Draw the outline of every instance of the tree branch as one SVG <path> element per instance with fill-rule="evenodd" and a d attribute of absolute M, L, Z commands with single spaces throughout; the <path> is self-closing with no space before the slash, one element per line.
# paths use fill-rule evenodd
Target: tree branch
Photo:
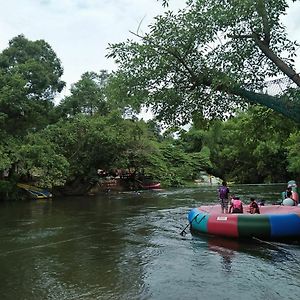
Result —
<path fill-rule="evenodd" d="M 228 37 L 235 39 L 253 39 L 253 35 L 228 35 Z"/>
<path fill-rule="evenodd" d="M 176 51 L 172 53 L 175 58 L 188 70 L 190 75 L 191 75 L 192 83 L 195 87 L 203 85 L 212 88 L 217 91 L 223 92 L 234 95 L 239 96 L 246 100 L 247 102 L 256 104 L 257 103 L 270 108 L 287 117 L 299 123 L 300 123 L 300 103 L 295 103 L 291 105 L 294 107 L 287 108 L 287 104 L 282 99 L 265 94 L 258 93 L 250 91 L 243 89 L 238 86 L 232 86 L 224 84 L 213 85 L 213 77 L 209 76 L 209 72 L 200 74 L 197 76 L 193 70 L 187 66 L 186 62 L 185 62 Z M 296 74 L 298 77 L 300 75 Z"/>
<path fill-rule="evenodd" d="M 254 41 L 255 43 L 266 56 L 267 57 L 285 74 L 299 87 L 300 87 L 300 76 L 295 72 L 293 68 L 289 67 L 286 63 L 273 52 L 265 42 L 260 40 L 257 34 L 253 34 Z"/>
<path fill-rule="evenodd" d="M 247 102 L 254 103 L 258 103 L 264 106 L 268 107 L 289 118 L 292 119 L 298 123 L 300 123 L 300 103 L 291 103 L 289 109 L 287 104 L 284 100 L 266 94 L 262 94 L 245 90 L 236 85 L 235 87 L 227 84 L 221 84 L 215 85 L 213 79 L 209 74 L 211 73 L 209 69 L 203 70 L 204 72 L 198 74 L 189 66 L 185 60 L 175 48 L 171 48 L 162 50 L 175 58 L 184 68 L 188 72 L 193 89 L 197 87 L 204 86 L 212 88 L 213 90 L 223 92 L 244 98 Z M 254 33 L 251 35 L 244 35 L 230 36 L 234 38 L 252 38 L 261 51 L 285 74 L 300 87 L 300 76 L 270 49 L 268 43 L 267 43 L 259 38 L 258 34 Z M 153 44 L 154 43 L 137 34 L 132 33 L 147 42 Z M 160 49 L 162 48 L 157 45 L 154 46 Z"/>
<path fill-rule="evenodd" d="M 270 27 L 268 18 L 267 14 L 264 0 L 257 0 L 256 3 L 257 11 L 262 20 L 264 36 L 264 38 L 263 40 L 265 44 L 269 46 L 270 42 Z"/>

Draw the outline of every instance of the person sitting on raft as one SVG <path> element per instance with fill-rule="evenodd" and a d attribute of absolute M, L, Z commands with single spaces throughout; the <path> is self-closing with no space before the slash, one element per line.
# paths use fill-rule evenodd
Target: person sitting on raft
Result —
<path fill-rule="evenodd" d="M 292 198 L 292 189 L 289 185 L 286 190 L 287 191 L 282 192 L 282 201 L 283 201 L 288 198 Z"/>
<path fill-rule="evenodd" d="M 250 200 L 251 201 L 249 206 L 249 210 L 250 214 L 260 214 L 260 210 L 258 205 L 254 198 L 251 197 Z"/>
<path fill-rule="evenodd" d="M 292 193 L 291 191 L 287 191 L 286 194 L 286 198 L 283 200 L 282 205 L 287 206 L 296 206 L 297 204 L 297 203 L 292 197 Z"/>
<path fill-rule="evenodd" d="M 299 203 L 299 196 L 297 190 L 297 186 L 296 182 L 292 180 L 293 181 L 289 181 L 288 184 L 287 188 L 285 192 L 282 192 L 282 200 L 283 200 L 281 204 L 284 205 L 293 206 L 295 205 L 296 207 Z M 287 199 L 291 199 L 294 201 L 294 205 L 290 200 L 285 201 L 286 204 L 283 204 L 283 201 Z"/>
<path fill-rule="evenodd" d="M 288 186 L 291 190 L 291 197 L 293 200 L 296 207 L 299 203 L 299 195 L 297 191 L 297 186 L 296 182 L 294 182 L 289 185 Z"/>
<path fill-rule="evenodd" d="M 243 213 L 243 206 L 242 202 L 239 197 L 234 196 L 234 197 L 231 198 L 231 204 L 229 209 L 229 213 Z"/>

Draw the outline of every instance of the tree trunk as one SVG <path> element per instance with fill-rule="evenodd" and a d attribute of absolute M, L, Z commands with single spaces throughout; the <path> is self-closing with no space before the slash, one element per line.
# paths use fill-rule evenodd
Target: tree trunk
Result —
<path fill-rule="evenodd" d="M 262 41 L 257 37 L 255 37 L 254 40 L 256 44 L 260 49 L 276 66 L 285 74 L 299 87 L 300 87 L 300 76 L 290 67 L 281 59 L 270 49 L 268 45 Z"/>

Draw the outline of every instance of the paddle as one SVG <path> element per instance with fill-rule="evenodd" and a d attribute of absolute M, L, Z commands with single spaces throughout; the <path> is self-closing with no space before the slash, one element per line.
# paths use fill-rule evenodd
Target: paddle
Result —
<path fill-rule="evenodd" d="M 192 222 L 189 222 L 181 232 L 180 234 L 181 236 L 185 236 L 187 233 L 185 230 L 191 225 L 189 224 L 193 224 L 191 223 L 200 215 L 199 214 L 195 215 L 195 217 L 190 221 Z"/>

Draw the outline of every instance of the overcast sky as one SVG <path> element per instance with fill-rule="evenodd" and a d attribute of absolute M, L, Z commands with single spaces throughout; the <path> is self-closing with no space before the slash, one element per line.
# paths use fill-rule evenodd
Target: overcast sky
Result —
<path fill-rule="evenodd" d="M 64 69 L 63 80 L 67 82 L 67 89 L 74 83 L 79 80 L 82 74 L 87 71 L 94 71 L 98 72 L 102 69 L 111 70 L 116 69 L 113 61 L 105 58 L 108 43 L 121 42 L 132 36 L 129 31 L 135 31 L 143 19 L 141 28 L 143 32 L 147 31 L 147 26 L 152 20 L 155 15 L 164 12 L 161 3 L 154 0 L 0 0 L 0 51 L 7 47 L 9 40 L 20 34 L 31 40 L 43 39 L 49 43 L 62 62 Z M 297 1 L 288 12 L 285 23 L 292 38 L 300 40 L 300 1 Z M 171 0 L 172 8 L 177 9 L 184 6 L 185 0 Z M 296 71 L 300 72 L 300 64 Z"/>
<path fill-rule="evenodd" d="M 64 70 L 63 80 L 67 82 L 69 88 L 70 84 L 78 81 L 83 73 L 87 71 L 98 71 L 105 69 L 110 71 L 116 68 L 112 60 L 105 59 L 108 43 L 114 43 L 123 41 L 133 36 L 129 31 L 136 31 L 142 20 L 141 29 L 143 32 L 147 31 L 147 25 L 152 21 L 154 16 L 162 13 L 164 9 L 160 3 L 155 0 L 0 0 L 0 51 L 7 47 L 10 39 L 22 33 L 27 38 L 31 40 L 43 39 L 50 44 L 53 49 L 62 62 Z M 173 8 L 183 7 L 185 0 L 172 0 Z"/>

